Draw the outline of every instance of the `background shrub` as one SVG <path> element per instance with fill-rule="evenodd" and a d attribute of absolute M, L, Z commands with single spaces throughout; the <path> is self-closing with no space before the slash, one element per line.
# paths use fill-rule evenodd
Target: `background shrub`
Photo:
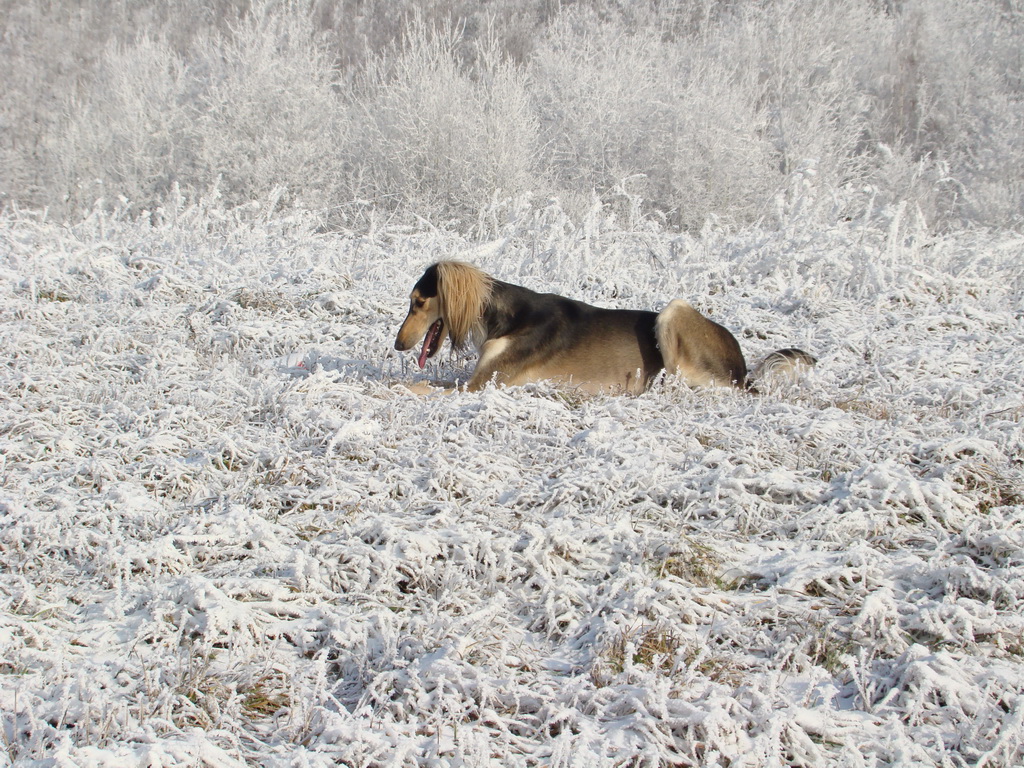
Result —
<path fill-rule="evenodd" d="M 127 201 L 135 210 L 155 210 L 171 195 L 204 195 L 214 188 L 230 205 L 255 200 L 319 210 L 331 225 L 352 226 L 375 214 L 468 224 L 500 200 L 557 198 L 575 216 L 587 215 L 595 200 L 609 206 L 628 199 L 630 209 L 683 229 L 697 229 L 710 218 L 736 224 L 765 219 L 797 176 L 829 191 L 829 216 L 861 216 L 865 189 L 876 202 L 907 201 L 936 229 L 972 225 L 1019 227 L 1024 213 L 1024 13 L 1017 4 L 987 0 L 823 0 L 811 13 L 801 0 L 559 3 L 548 0 L 497 0 L 484 4 L 453 0 L 217 0 L 104 0 L 82 7 L 70 0 L 0 4 L 0 59 L 7 74 L 0 82 L 0 200 L 73 217 L 102 199 Z"/>
<path fill-rule="evenodd" d="M 468 63 L 460 61 L 460 33 L 449 24 L 437 31 L 420 20 L 412 24 L 403 45 L 395 49 L 393 59 L 382 57 L 367 68 L 352 103 L 358 105 L 353 144 L 348 149 L 351 167 L 358 169 L 359 188 L 352 191 L 389 205 L 392 198 L 418 214 L 429 218 L 470 217 L 494 195 L 518 196 L 545 182 L 539 160 L 539 130 L 523 69 L 503 58 L 494 37 L 479 37 L 471 47 Z"/>

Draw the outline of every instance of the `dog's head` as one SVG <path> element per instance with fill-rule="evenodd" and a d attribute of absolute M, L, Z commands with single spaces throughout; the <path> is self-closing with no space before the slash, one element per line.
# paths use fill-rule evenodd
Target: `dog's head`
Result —
<path fill-rule="evenodd" d="M 438 264 L 428 268 L 413 288 L 410 297 L 410 306 L 409 311 L 396 337 L 395 349 L 401 351 L 410 349 L 422 338 L 423 344 L 417 361 L 420 368 L 424 367 L 427 359 L 434 356 L 440 349 L 448 333 L 443 314 L 439 286 Z"/>

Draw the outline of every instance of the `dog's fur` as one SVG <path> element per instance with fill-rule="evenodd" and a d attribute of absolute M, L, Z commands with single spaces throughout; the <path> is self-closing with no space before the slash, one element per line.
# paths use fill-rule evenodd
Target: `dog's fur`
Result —
<path fill-rule="evenodd" d="M 707 318 L 683 300 L 674 300 L 661 312 L 599 308 L 554 294 L 542 294 L 493 278 L 471 265 L 454 261 L 441 261 L 428 268 L 411 291 L 409 312 L 398 333 L 394 348 L 403 352 L 424 339 L 418 362 L 421 367 L 439 351 L 446 337 L 460 350 L 473 343 L 480 357 L 466 388 L 474 392 L 492 380 L 504 386 L 547 380 L 589 392 L 643 392 L 663 369 L 676 374 L 691 386 L 729 385 L 749 388 L 745 359 L 735 338 L 727 329 Z M 759 367 L 776 369 L 815 364 L 814 358 L 797 348 L 772 352 Z"/>

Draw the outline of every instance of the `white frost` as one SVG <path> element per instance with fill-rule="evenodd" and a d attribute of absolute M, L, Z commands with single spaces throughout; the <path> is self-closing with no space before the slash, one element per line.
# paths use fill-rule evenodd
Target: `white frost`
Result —
<path fill-rule="evenodd" d="M 262 222 L 198 210 L 158 228 L 99 215 L 70 228 L 15 217 L 0 221 L 0 330 L 4 343 L 0 424 L 0 765 L 522 766 L 1019 765 L 1024 758 L 1024 486 L 1024 342 L 1022 243 L 1009 235 L 965 234 L 934 238 L 861 222 L 685 236 L 615 231 L 595 219 L 583 239 L 553 213 L 482 246 L 440 231 L 366 236 L 317 234 L 303 219 Z M 776 347 L 803 346 L 821 359 L 815 373 L 757 397 L 730 391 L 693 392 L 667 380 L 640 397 L 583 397 L 544 386 L 415 398 L 401 385 L 424 377 L 466 380 L 473 361 L 440 354 L 424 374 L 392 347 L 410 288 L 428 262 L 466 253 L 499 278 L 607 305 L 655 308 L 684 297 L 736 332 L 751 363 Z"/>

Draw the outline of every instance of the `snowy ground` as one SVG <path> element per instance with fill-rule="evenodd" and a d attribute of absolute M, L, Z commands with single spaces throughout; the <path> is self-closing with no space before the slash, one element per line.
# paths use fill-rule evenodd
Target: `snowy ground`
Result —
<path fill-rule="evenodd" d="M 574 231 L 554 209 L 504 226 L 505 237 L 481 245 L 439 232 L 322 235 L 302 221 L 183 210 L 156 228 L 98 215 L 71 229 L 19 217 L 0 220 L 0 398 L 0 765 L 39 766 L 731 766 L 1018 766 L 1024 751 L 1024 241 L 1008 234 L 920 237 L 898 208 L 863 224 L 821 227 L 795 217 L 779 229 L 688 237 L 618 229 L 598 216 Z M 683 296 L 735 331 L 751 363 L 778 346 L 799 345 L 820 357 L 815 374 L 757 397 L 730 391 L 692 392 L 665 381 L 643 396 L 586 398 L 544 387 L 419 398 L 399 385 L 425 376 L 391 348 L 414 279 L 431 260 L 468 258 L 501 278 L 609 306 L 655 308 Z M 465 378 L 473 362 L 441 356 L 429 375 Z"/>

